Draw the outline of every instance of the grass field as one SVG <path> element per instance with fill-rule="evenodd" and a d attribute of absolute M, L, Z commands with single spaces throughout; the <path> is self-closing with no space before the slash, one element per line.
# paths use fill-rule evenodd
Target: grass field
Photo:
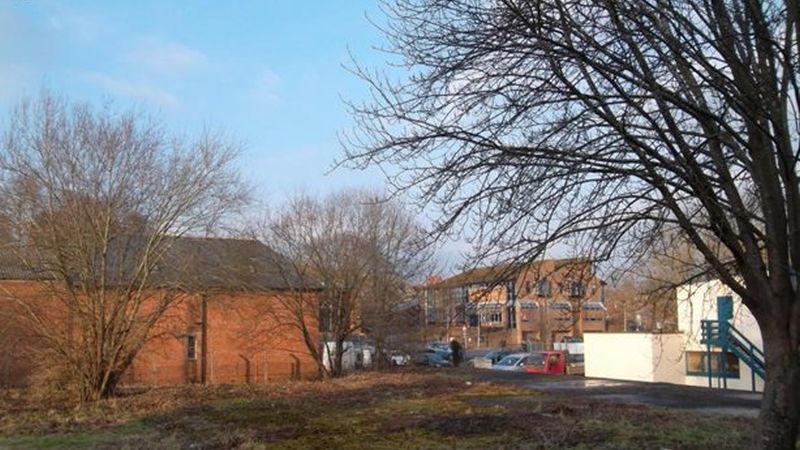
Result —
<path fill-rule="evenodd" d="M 589 448 L 629 449 L 728 449 L 749 448 L 756 422 L 752 419 L 702 415 L 646 407 L 562 398 L 508 385 L 470 382 L 463 373 L 404 372 L 400 373 L 365 373 L 327 382 L 302 382 L 249 386 L 192 386 L 154 389 L 135 392 L 88 407 L 69 408 L 55 400 L 35 402 L 20 391 L 0 392 L 0 449 L 108 448 L 201 449 L 221 448 L 264 449 L 328 449 L 335 448 L 374 449 L 474 449 L 512 448 L 529 449 Z"/>

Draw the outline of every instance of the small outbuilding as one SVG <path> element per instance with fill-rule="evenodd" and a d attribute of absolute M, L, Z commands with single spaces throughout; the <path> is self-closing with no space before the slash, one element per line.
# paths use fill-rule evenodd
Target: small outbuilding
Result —
<path fill-rule="evenodd" d="M 763 391 L 765 371 L 762 337 L 756 321 L 748 309 L 735 294 L 718 280 L 684 285 L 677 290 L 678 333 L 584 333 L 585 376 L 637 381 L 658 382 L 742 390 Z"/>

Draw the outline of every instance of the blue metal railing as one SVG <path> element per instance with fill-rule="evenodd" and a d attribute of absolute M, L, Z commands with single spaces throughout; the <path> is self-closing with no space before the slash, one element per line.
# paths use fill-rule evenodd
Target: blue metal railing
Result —
<path fill-rule="evenodd" d="M 763 351 L 754 344 L 727 321 L 709 320 L 701 320 L 701 343 L 707 346 L 714 346 L 719 347 L 724 351 L 732 353 L 749 367 L 753 373 L 764 379 L 766 374 L 766 367 Z"/>

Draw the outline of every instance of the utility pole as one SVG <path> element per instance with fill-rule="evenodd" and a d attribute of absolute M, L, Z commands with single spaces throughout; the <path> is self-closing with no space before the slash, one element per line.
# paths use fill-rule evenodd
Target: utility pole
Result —
<path fill-rule="evenodd" d="M 622 302 L 623 331 L 627 333 L 627 319 L 626 312 L 627 300 Z"/>

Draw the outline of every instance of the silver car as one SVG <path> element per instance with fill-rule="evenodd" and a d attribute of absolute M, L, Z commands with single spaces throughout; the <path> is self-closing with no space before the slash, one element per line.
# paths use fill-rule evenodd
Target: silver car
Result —
<path fill-rule="evenodd" d="M 491 367 L 492 370 L 515 371 L 524 371 L 529 362 L 530 354 L 528 353 L 515 353 L 506 356 Z"/>
<path fill-rule="evenodd" d="M 506 356 L 512 353 L 512 351 L 504 349 L 490 351 L 483 356 L 476 357 L 472 359 L 472 366 L 476 368 L 481 368 L 488 369 L 498 362 Z"/>

